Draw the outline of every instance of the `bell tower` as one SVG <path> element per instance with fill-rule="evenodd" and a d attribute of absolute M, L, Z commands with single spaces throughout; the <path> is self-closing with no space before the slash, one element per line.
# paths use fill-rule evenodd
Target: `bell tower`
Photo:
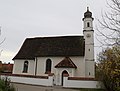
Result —
<path fill-rule="evenodd" d="M 84 21 L 84 28 L 82 29 L 87 30 L 93 30 L 93 22 L 94 18 L 92 18 L 92 14 L 89 10 L 89 7 L 87 7 L 87 10 L 84 14 L 83 23 Z"/>
<path fill-rule="evenodd" d="M 84 28 L 83 26 L 83 31 L 85 42 L 85 58 L 84 56 L 85 62 L 85 76 L 88 77 L 94 77 L 95 76 L 94 67 L 95 66 L 94 61 L 94 37 L 93 22 L 94 18 L 92 18 L 92 14 L 89 10 L 89 7 L 87 7 L 87 10 L 84 14 L 83 22 Z"/>

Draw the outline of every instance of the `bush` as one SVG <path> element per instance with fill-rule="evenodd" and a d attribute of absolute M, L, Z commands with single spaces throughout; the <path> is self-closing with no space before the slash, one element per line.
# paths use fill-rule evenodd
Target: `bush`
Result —
<path fill-rule="evenodd" d="M 10 78 L 9 80 L 6 76 L 4 79 L 0 79 L 0 91 L 15 91 L 14 87 L 10 84 Z"/>

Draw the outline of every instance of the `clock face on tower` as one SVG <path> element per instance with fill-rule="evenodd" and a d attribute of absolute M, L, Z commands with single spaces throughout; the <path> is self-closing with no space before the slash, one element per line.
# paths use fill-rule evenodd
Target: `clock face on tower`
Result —
<path fill-rule="evenodd" d="M 92 36 L 89 34 L 87 34 L 86 37 L 89 38 Z"/>

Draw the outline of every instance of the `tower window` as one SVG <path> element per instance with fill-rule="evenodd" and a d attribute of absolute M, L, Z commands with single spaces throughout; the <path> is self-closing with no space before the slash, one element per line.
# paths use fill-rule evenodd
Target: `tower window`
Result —
<path fill-rule="evenodd" d="M 27 73 L 28 71 L 28 61 L 26 61 L 24 62 L 23 73 Z"/>
<path fill-rule="evenodd" d="M 90 76 L 90 71 L 89 74 Z"/>
<path fill-rule="evenodd" d="M 87 27 L 90 27 L 90 23 L 88 21 L 87 23 Z"/>
<path fill-rule="evenodd" d="M 52 63 L 51 59 L 47 59 L 46 62 L 46 73 L 45 71 L 46 74 L 51 73 L 51 67 Z"/>
<path fill-rule="evenodd" d="M 89 50 L 90 52 L 90 49 Z"/>

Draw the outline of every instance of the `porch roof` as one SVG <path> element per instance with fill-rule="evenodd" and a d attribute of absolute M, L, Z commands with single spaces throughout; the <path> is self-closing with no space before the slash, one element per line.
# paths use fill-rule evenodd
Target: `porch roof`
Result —
<path fill-rule="evenodd" d="M 77 67 L 69 57 L 65 57 L 64 59 L 55 66 L 55 68 L 77 68 Z"/>

